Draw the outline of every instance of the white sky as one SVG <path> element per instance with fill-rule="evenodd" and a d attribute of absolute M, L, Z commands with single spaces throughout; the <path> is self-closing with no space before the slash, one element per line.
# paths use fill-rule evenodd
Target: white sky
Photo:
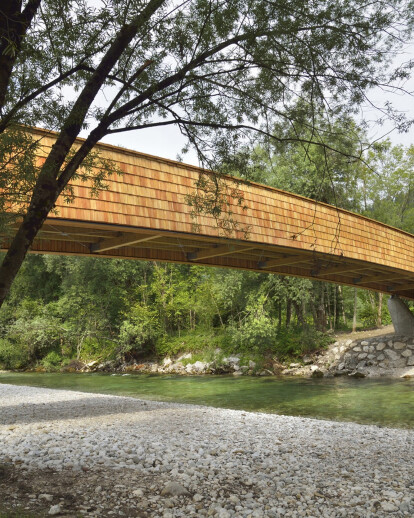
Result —
<path fill-rule="evenodd" d="M 114 134 L 106 136 L 102 141 L 110 144 L 161 157 L 177 160 L 177 155 L 182 155 L 181 150 L 186 143 L 186 139 L 181 134 L 178 127 L 169 126 L 167 127 L 159 127 Z M 196 153 L 191 150 L 187 154 L 182 157 L 184 162 L 190 164 L 199 165 Z"/>

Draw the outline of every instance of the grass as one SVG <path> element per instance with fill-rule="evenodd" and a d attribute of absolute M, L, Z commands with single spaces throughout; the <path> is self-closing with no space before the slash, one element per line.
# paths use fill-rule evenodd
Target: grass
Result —
<path fill-rule="evenodd" d="M 6 510 L 0 510 L 0 518 L 40 518 L 45 515 L 43 513 L 40 515 L 36 513 L 30 512 L 18 508 L 12 511 Z"/>
<path fill-rule="evenodd" d="M 20 507 L 17 507 L 13 510 L 5 510 L 0 509 L 0 518 L 43 518 L 47 516 L 47 511 L 28 511 Z M 76 516 L 80 518 L 84 515 L 80 514 L 75 514 L 71 513 L 72 516 Z"/>

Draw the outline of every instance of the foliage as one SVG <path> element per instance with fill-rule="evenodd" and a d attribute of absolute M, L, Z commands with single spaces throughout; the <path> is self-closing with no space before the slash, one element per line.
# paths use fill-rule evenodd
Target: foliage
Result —
<path fill-rule="evenodd" d="M 80 359 L 85 362 L 96 361 L 102 362 L 116 360 L 123 356 L 118 342 L 100 337 L 98 338 L 89 336 L 83 341 Z"/>
<path fill-rule="evenodd" d="M 285 135 L 285 141 L 271 143 L 266 146 L 257 146 L 251 154 L 249 167 L 246 171 L 247 178 L 313 199 L 352 210 L 359 210 L 359 193 L 358 184 L 365 171 L 363 149 L 368 146 L 364 132 L 351 118 L 342 116 L 327 120 L 323 117 L 318 117 L 318 126 L 327 148 L 321 146 L 315 143 L 304 143 L 294 141 L 294 136 L 299 135 L 305 140 L 311 140 L 312 129 L 309 121 L 304 120 L 301 124 L 294 127 L 276 126 L 274 130 L 276 134 L 281 134 Z"/>
<path fill-rule="evenodd" d="M 378 304 L 378 295 L 371 292 L 366 292 L 362 290 L 359 294 L 360 308 L 358 313 L 358 317 L 363 327 L 368 328 L 376 327 L 378 322 L 378 313 L 379 309 Z M 391 318 L 387 308 L 386 299 L 382 304 L 380 316 L 382 324 L 386 325 L 391 323 Z"/>
<path fill-rule="evenodd" d="M 325 348 L 335 340 L 332 337 L 314 329 L 304 329 L 296 327 L 279 331 L 274 349 L 272 350 L 279 360 L 299 359 L 303 356 Z"/>
<path fill-rule="evenodd" d="M 47 371 L 52 371 L 57 370 L 59 369 L 62 362 L 62 357 L 59 353 L 55 351 L 51 351 L 43 358 L 42 359 L 40 363 Z"/>
<path fill-rule="evenodd" d="M 26 367 L 28 364 L 28 353 L 27 349 L 24 344 L 19 345 L 18 347 L 7 339 L 0 338 L 0 366 L 5 369 L 20 369 Z"/>
<path fill-rule="evenodd" d="M 321 285 L 326 291 L 329 286 L 301 279 L 291 279 L 255 273 L 174 265 L 143 264 L 117 261 L 100 258 L 94 261 L 78 258 L 36 256 L 29 267 L 22 270 L 11 294 L 13 305 L 6 304 L 0 327 L 0 363 L 6 368 L 22 368 L 39 363 L 47 369 L 56 369 L 59 358 L 61 364 L 76 358 L 86 362 L 136 358 L 140 356 L 172 356 L 190 352 L 210 361 L 218 347 L 224 356 L 236 353 L 260 363 L 260 358 L 271 357 L 282 359 L 292 359 L 324 346 L 324 334 L 315 331 L 314 306 L 319 307 Z M 37 286 L 51 268 L 55 276 L 49 287 L 31 292 L 39 298 L 18 297 L 18 289 L 27 295 L 26 286 Z M 361 315 L 365 306 L 377 305 L 377 298 L 371 299 L 361 291 L 358 301 Z M 352 314 L 352 289 L 343 289 L 344 302 L 348 317 Z M 326 318 L 332 319 L 333 307 L 328 305 L 326 296 L 323 308 Z M 383 304 L 384 320 L 387 310 Z M 332 298 L 336 292 L 332 286 Z M 337 317 L 336 326 L 341 322 Z M 338 297 L 337 310 L 340 306 Z"/>
<path fill-rule="evenodd" d="M 123 322 L 120 328 L 120 332 L 119 337 L 123 353 L 131 352 L 133 350 L 134 354 L 150 353 L 154 347 L 156 340 L 160 334 L 160 324 L 156 309 L 137 303 L 131 309 L 128 314 L 128 319 Z"/>
<path fill-rule="evenodd" d="M 277 331 L 277 324 L 275 320 L 270 317 L 264 306 L 265 302 L 263 295 L 257 299 L 257 301 L 246 307 L 247 314 L 239 326 L 231 326 L 231 333 L 232 343 L 236 352 L 252 352 L 253 354 L 271 349 L 275 342 Z"/>
<path fill-rule="evenodd" d="M 391 146 L 390 140 L 376 145 L 369 155 L 370 165 L 375 170 L 376 174 L 369 174 L 368 170 L 361 177 L 360 183 L 363 196 L 363 209 L 368 216 L 393 226 L 414 233 L 414 145 L 405 148 L 401 146 Z"/>
<path fill-rule="evenodd" d="M 26 211 L 39 169 L 36 163 L 36 153 L 39 147 L 39 143 L 22 127 L 12 127 L 6 132 L 0 133 L 0 192 L 3 194 L 0 197 L 0 230 L 6 238 L 11 235 L 11 224 L 16 222 L 18 217 Z M 14 174 L 10 174 L 12 170 Z"/>
<path fill-rule="evenodd" d="M 44 306 L 38 301 L 28 299 L 24 299 L 21 304 L 16 310 L 14 322 L 9 326 L 7 336 L 8 340 L 17 348 L 21 348 L 27 350 L 27 359 L 29 363 L 55 349 L 60 345 L 63 332 L 60 321 L 49 314 L 48 305 Z"/>
<path fill-rule="evenodd" d="M 228 349 L 229 340 L 227 334 L 219 331 L 215 332 L 212 331 L 209 333 L 200 330 L 196 331 L 188 332 L 180 336 L 175 335 L 165 335 L 159 338 L 156 343 L 155 351 L 158 357 L 172 356 L 187 352 L 195 353 L 200 352 L 200 358 L 206 359 L 206 354 L 211 356 L 211 352 L 217 349 Z M 192 358 L 194 359 L 194 354 Z"/>

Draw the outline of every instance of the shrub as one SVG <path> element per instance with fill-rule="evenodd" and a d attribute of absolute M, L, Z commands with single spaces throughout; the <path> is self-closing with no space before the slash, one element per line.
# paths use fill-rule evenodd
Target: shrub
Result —
<path fill-rule="evenodd" d="M 16 347 L 27 349 L 28 361 L 34 361 L 42 358 L 49 352 L 55 350 L 61 343 L 64 332 L 61 327 L 61 323 L 58 319 L 49 316 L 45 314 L 38 315 L 31 319 L 22 315 L 7 329 L 7 337 L 10 342 L 14 343 Z"/>
<path fill-rule="evenodd" d="M 235 352 L 250 352 L 254 353 L 264 352 L 272 348 L 275 343 L 277 335 L 275 321 L 266 314 L 262 312 L 261 314 L 252 316 L 251 314 L 245 319 L 242 325 L 237 327 L 233 324 L 230 328 L 231 343 Z"/>
<path fill-rule="evenodd" d="M 50 371 L 57 370 L 60 365 L 61 365 L 62 359 L 61 355 L 59 353 L 55 351 L 51 351 L 42 359 L 40 363 L 45 369 Z"/>
<path fill-rule="evenodd" d="M 280 360 L 293 359 L 299 358 L 304 355 L 325 348 L 334 341 L 333 337 L 311 328 L 307 329 L 295 328 L 290 328 L 288 329 L 280 330 L 278 333 L 276 343 L 273 351 Z"/>
<path fill-rule="evenodd" d="M 183 333 L 179 336 L 163 335 L 156 341 L 155 350 L 157 356 L 161 357 L 178 355 L 183 352 L 195 352 L 204 351 L 204 355 L 209 351 L 218 348 L 222 348 L 223 344 L 226 340 L 226 336 L 222 333 L 215 334 L 212 332 L 209 333 L 197 331 Z"/>
<path fill-rule="evenodd" d="M 86 361 L 97 360 L 102 361 L 106 361 L 114 359 L 119 355 L 119 350 L 120 348 L 118 343 L 114 341 L 107 339 L 88 336 L 84 340 L 82 344 L 81 352 L 81 356 L 82 360 Z"/>
<path fill-rule="evenodd" d="M 30 356 L 27 347 L 23 347 L 12 343 L 6 339 L 0 339 L 0 365 L 5 369 L 21 369 L 27 367 L 30 361 Z"/>
<path fill-rule="evenodd" d="M 137 353 L 141 353 L 148 352 L 155 344 L 156 339 L 160 336 L 160 326 L 157 312 L 147 306 L 139 303 L 132 307 L 130 312 L 127 316 L 127 318 L 121 325 L 119 338 L 123 353 L 128 353 L 133 351 Z"/>

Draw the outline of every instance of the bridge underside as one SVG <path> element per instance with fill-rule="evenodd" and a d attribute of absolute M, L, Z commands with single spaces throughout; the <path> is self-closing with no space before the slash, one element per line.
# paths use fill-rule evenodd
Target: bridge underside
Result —
<path fill-rule="evenodd" d="M 32 246 L 32 252 L 66 255 L 94 256 L 163 261 L 240 269 L 314 279 L 375 290 L 414 299 L 414 236 L 359 215 L 270 187 L 226 177 L 188 165 L 100 143 L 95 149 L 105 158 L 113 162 L 122 175 L 113 175 L 108 181 L 108 188 L 100 192 L 98 198 L 91 197 L 90 186 L 78 179 L 73 184 L 74 202 L 68 205 L 62 197 L 57 200 L 55 213 L 48 218 Z M 238 224 L 230 239 L 222 237 L 216 220 L 208 215 L 198 215 L 199 232 L 194 232 L 194 220 L 188 201 L 196 192 L 211 198 L 218 184 L 221 190 L 222 198 L 226 199 L 233 219 Z M 55 134 L 42 129 L 33 129 L 33 134 L 41 143 L 38 156 L 39 165 L 43 162 L 55 140 Z M 7 237 L 0 235 L 0 249 L 6 250 L 8 246 Z M 211 191 L 200 188 L 200 176 Z M 243 230 L 248 229 L 248 237 Z"/>
<path fill-rule="evenodd" d="M 307 278 L 363 288 L 402 296 L 414 300 L 414 275 L 406 271 L 351 259 L 340 256 L 286 247 L 267 245 L 252 242 L 202 236 L 196 233 L 162 232 L 158 230 L 121 227 L 109 224 L 88 223 L 57 218 L 49 218 L 43 227 L 31 250 L 34 253 L 119 258 L 194 264 L 246 270 Z"/>

